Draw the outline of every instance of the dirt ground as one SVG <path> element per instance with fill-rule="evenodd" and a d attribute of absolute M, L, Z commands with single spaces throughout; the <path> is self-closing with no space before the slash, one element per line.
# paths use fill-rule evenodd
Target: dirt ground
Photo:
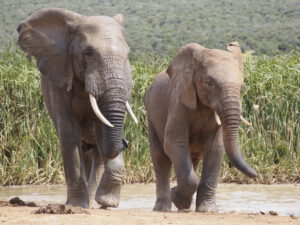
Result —
<path fill-rule="evenodd" d="M 260 224 L 285 225 L 300 225 L 300 218 L 288 216 L 284 217 L 280 216 L 268 215 L 241 214 L 237 212 L 222 214 L 201 214 L 193 212 L 178 212 L 164 213 L 133 209 L 119 210 L 110 210 L 98 209 L 80 210 L 78 211 L 66 208 L 62 205 L 58 206 L 59 210 L 54 212 L 55 214 L 45 214 L 45 212 L 51 213 L 47 207 L 40 208 L 36 207 L 20 206 L 13 206 L 8 203 L 2 203 L 0 206 L 0 224 L 37 225 L 61 225 L 65 224 L 78 225 L 94 224 L 133 225 L 153 224 L 200 225 L 204 224 L 207 225 L 256 225 Z M 77 214 L 60 214 L 61 212 L 70 213 L 79 213 Z M 38 210 L 39 214 L 35 214 Z"/>

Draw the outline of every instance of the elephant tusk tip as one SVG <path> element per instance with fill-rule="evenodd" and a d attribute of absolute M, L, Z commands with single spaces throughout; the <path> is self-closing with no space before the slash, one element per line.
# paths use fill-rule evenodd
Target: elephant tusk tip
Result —
<path fill-rule="evenodd" d="M 135 124 L 138 125 L 138 120 L 136 118 L 132 118 Z"/>
<path fill-rule="evenodd" d="M 114 128 L 114 124 L 113 126 L 109 121 L 105 122 L 104 123 L 101 119 L 101 123 L 102 122 L 109 127 Z"/>
<path fill-rule="evenodd" d="M 105 124 L 108 126 L 112 128 L 115 126 L 111 124 Z"/>
<path fill-rule="evenodd" d="M 134 120 L 135 124 L 139 125 L 138 124 L 138 120 L 136 120 L 138 119 Z"/>
<path fill-rule="evenodd" d="M 241 114 L 240 117 L 240 118 L 243 123 L 248 126 L 252 126 L 252 123 L 248 122 Z"/>
<path fill-rule="evenodd" d="M 221 126 L 221 122 L 220 118 L 216 112 L 215 110 L 214 113 L 215 120 L 218 126 Z"/>
<path fill-rule="evenodd" d="M 127 111 L 133 120 L 135 124 L 138 124 L 138 121 L 129 104 L 127 100 L 126 103 L 125 103 Z"/>

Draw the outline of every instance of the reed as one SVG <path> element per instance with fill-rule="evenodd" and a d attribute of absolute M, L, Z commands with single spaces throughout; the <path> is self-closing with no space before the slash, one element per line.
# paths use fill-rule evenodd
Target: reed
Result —
<path fill-rule="evenodd" d="M 278 55 L 274 57 L 259 56 L 248 57 L 245 64 L 245 86 L 243 90 L 243 116 L 253 123 L 253 127 L 241 126 L 240 133 L 241 148 L 247 161 L 259 171 L 260 176 L 255 182 L 265 183 L 300 182 L 300 115 L 299 111 L 300 97 L 300 52 L 293 52 L 289 54 Z M 0 165 L 0 185 L 25 184 L 60 183 L 64 182 L 60 149 L 52 123 L 45 109 L 40 90 L 40 78 L 34 62 L 29 62 L 23 53 L 9 46 L 1 55 L 0 62 Z M 157 73 L 166 69 L 174 53 L 170 54 L 164 58 L 144 55 L 131 58 L 133 80 L 134 80 L 131 103 L 139 121 L 139 125 L 135 125 L 128 117 L 126 121 L 124 135 L 130 142 L 130 146 L 125 153 L 126 170 L 127 174 L 125 182 L 150 182 L 155 180 L 148 144 L 146 114 L 143 102 L 145 91 L 155 77 Z M 220 182 L 253 182 L 231 167 L 226 159 L 222 167 Z"/>
<path fill-rule="evenodd" d="M 250 164 L 254 165 L 261 175 L 258 180 L 262 183 L 300 182 L 300 82 L 300 56 L 299 52 L 291 52 L 293 53 L 279 55 L 272 57 L 263 56 L 252 58 L 247 58 L 245 66 L 245 86 L 243 92 L 243 103 L 244 115 L 252 121 L 253 127 L 248 128 L 241 126 L 241 144 L 245 156 L 248 160 Z M 243 181 L 242 176 L 237 176 L 234 180 Z"/>
<path fill-rule="evenodd" d="M 19 50 L 15 50 L 10 46 L 6 51 L 2 53 L 0 61 L 0 97 L 1 101 L 0 112 L 0 184 L 6 185 L 11 184 L 23 184 L 50 183 L 59 182 L 63 181 L 62 162 L 59 147 L 52 124 L 43 103 L 40 87 L 40 78 L 34 62 L 28 62 L 24 54 L 20 53 Z"/>

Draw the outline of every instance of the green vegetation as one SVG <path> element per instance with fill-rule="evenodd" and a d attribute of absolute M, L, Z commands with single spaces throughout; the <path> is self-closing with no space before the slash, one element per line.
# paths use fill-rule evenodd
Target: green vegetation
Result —
<path fill-rule="evenodd" d="M 0 97 L 1 101 L 0 112 L 0 184 L 50 183 L 64 180 L 63 179 L 62 162 L 57 139 L 52 124 L 44 106 L 40 88 L 40 78 L 35 63 L 29 63 L 24 54 L 9 48 L 3 54 L 0 60 Z"/>
<path fill-rule="evenodd" d="M 259 181 L 263 183 L 284 182 L 300 182 L 300 52 L 293 52 L 290 54 L 283 54 L 272 57 L 261 56 L 250 58 L 248 56 L 245 66 L 245 86 L 243 90 L 243 114 L 253 123 L 253 127 L 248 128 L 244 126 L 240 130 L 240 138 L 241 146 L 244 151 L 245 158 L 247 158 L 250 165 L 255 165 L 261 176 Z M 239 176 L 236 170 L 232 174 L 234 180 L 243 181 L 243 177 Z M 224 173 L 228 169 L 224 168 L 223 177 L 225 182 L 232 179 Z"/>
<path fill-rule="evenodd" d="M 260 56 L 248 56 L 245 65 L 245 86 L 243 90 L 243 103 L 244 117 L 251 121 L 254 126 L 250 127 L 241 126 L 240 133 L 241 145 L 245 159 L 259 171 L 260 175 L 258 182 L 264 183 L 287 182 L 300 182 L 300 56 L 300 52 L 295 51 L 288 54 L 282 54 L 274 57 Z M 63 182 L 62 162 L 58 142 L 51 122 L 48 116 L 41 97 L 39 73 L 36 68 L 35 63 L 28 62 L 24 54 L 9 48 L 3 52 L 0 61 L 0 166 L 0 184 L 56 183 Z M 132 94 L 133 108 L 139 120 L 139 125 L 136 125 L 128 118 L 125 127 L 125 137 L 130 141 L 130 147 L 125 154 L 127 175 L 126 182 L 146 182 L 154 180 L 154 175 L 147 138 L 147 131 L 143 98 L 144 92 L 158 72 L 166 69 L 174 54 L 171 53 L 165 57 L 150 57 L 145 55 L 140 57 L 132 58 L 133 77 L 135 82 Z M 225 160 L 223 164 L 221 175 L 221 181 L 232 182 L 255 182 L 242 175 Z"/>
<path fill-rule="evenodd" d="M 17 37 L 16 28 L 20 22 L 39 9 L 46 7 L 54 7 L 65 8 L 86 15 L 107 15 L 112 16 L 118 13 L 124 13 L 126 27 L 125 31 L 132 54 L 147 53 L 154 53 L 165 54 L 168 50 L 193 42 L 199 43 L 210 48 L 222 48 L 232 41 L 240 41 L 244 50 L 255 50 L 257 54 L 272 54 L 278 51 L 288 52 L 292 49 L 300 49 L 300 7 L 299 0 L 270 0 L 266 1 L 256 0 L 241 0 L 237 1 L 229 0 L 175 0 L 171 1 L 151 0 L 109 1 L 99 0 L 2 0 L 0 10 L 0 49 L 4 49 L 10 40 L 16 41 Z"/>

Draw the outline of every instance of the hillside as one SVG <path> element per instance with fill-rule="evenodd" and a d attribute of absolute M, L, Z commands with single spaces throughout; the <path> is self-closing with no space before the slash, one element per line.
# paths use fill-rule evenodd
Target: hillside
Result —
<path fill-rule="evenodd" d="M 69 9 L 87 15 L 113 15 L 117 13 L 124 14 L 126 21 L 126 35 L 132 53 L 160 53 L 164 54 L 167 50 L 176 48 L 186 43 L 195 42 L 199 43 L 211 48 L 224 48 L 228 42 L 235 40 L 239 40 L 244 50 L 253 49 L 258 53 L 271 54 L 277 51 L 287 51 L 300 48 L 300 4 L 299 0 L 270 0 L 266 1 L 256 0 L 241 0 L 237 1 L 229 0 L 172 0 L 165 1 L 153 0 L 110 1 L 100 0 L 1 0 L 0 15 L 0 48 L 4 50 L 9 41 L 15 42 L 17 35 L 16 28 L 20 21 L 21 21 L 38 9 L 46 7 L 57 7 Z"/>

